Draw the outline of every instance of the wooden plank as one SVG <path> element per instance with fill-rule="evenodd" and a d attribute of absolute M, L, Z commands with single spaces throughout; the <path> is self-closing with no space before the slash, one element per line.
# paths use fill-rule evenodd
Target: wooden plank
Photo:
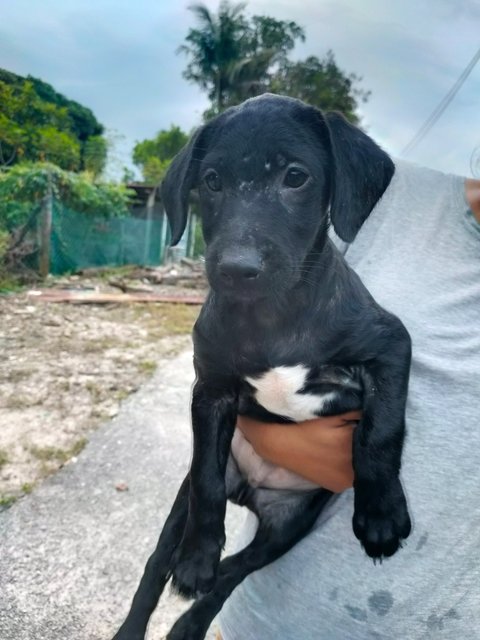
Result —
<path fill-rule="evenodd" d="M 205 301 L 205 296 L 178 296 L 159 294 L 125 293 L 120 294 L 114 293 L 104 293 L 92 291 L 67 291 L 59 289 L 46 289 L 28 292 L 28 295 L 32 296 L 41 301 L 57 303 L 88 304 L 107 304 L 118 303 L 122 304 L 141 303 L 168 303 L 200 305 Z"/>

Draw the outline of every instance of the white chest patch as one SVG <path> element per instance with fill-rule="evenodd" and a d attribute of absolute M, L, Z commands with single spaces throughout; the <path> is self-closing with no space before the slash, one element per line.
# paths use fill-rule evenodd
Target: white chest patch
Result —
<path fill-rule="evenodd" d="M 302 365 L 282 366 L 273 368 L 256 378 L 246 377 L 247 382 L 256 389 L 255 398 L 258 403 L 270 412 L 290 419 L 297 422 L 315 418 L 321 412 L 324 405 L 335 397 L 336 392 L 332 392 L 321 395 L 316 395 L 305 393 L 299 393 L 304 386 L 309 372 L 309 368 Z"/>

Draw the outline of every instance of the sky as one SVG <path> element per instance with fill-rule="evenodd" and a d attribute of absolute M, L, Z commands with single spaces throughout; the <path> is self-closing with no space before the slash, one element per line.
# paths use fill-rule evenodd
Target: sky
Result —
<path fill-rule="evenodd" d="M 134 142 L 153 137 L 160 130 L 175 124 L 188 131 L 199 124 L 209 101 L 199 88 L 181 77 L 188 58 L 176 52 L 195 21 L 187 0 L 0 0 L 0 67 L 21 75 L 29 74 L 50 83 L 58 91 L 92 109 L 98 120 L 106 127 L 115 143 L 110 171 L 114 173 L 123 165 L 130 165 Z M 331 48 L 341 69 L 362 76 L 361 87 L 371 91 L 371 97 L 361 108 L 362 127 L 394 157 L 398 156 L 453 85 L 480 47 L 480 0 L 403 0 L 399 2 L 380 0 L 249 0 L 246 15 L 267 15 L 284 20 L 293 20 L 305 29 L 306 41 L 295 48 L 291 57 L 300 60 L 309 55 L 323 56 Z M 474 167 L 480 178 L 480 66 L 479 62 L 443 115 L 406 159 L 447 172 L 472 176 L 472 153 L 479 157 L 478 168 Z M 212 11 L 218 8 L 218 0 L 204 0 Z"/>

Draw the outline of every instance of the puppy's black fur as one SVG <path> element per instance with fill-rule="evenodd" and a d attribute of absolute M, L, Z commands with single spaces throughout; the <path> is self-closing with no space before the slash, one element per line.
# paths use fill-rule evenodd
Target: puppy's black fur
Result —
<path fill-rule="evenodd" d="M 364 415 L 354 433 L 353 462 L 355 473 L 353 531 L 371 558 L 391 556 L 410 532 L 410 521 L 399 476 L 411 348 L 409 336 L 401 322 L 375 302 L 326 235 L 330 219 L 340 238 L 350 243 L 390 182 L 395 167 L 390 159 L 370 138 L 336 114 L 325 114 L 296 100 L 266 94 L 229 110 L 202 127 L 174 160 L 163 183 L 162 194 L 172 230 L 172 244 L 178 242 L 185 228 L 190 189 L 198 188 L 206 250 L 206 267 L 211 289 L 194 329 L 194 361 L 196 373 L 192 404 L 194 447 L 192 463 L 134 598 L 130 612 L 114 640 L 143 640 L 150 616 L 169 577 L 180 594 L 197 597 L 190 610 L 179 619 L 168 635 L 168 640 L 201 640 L 229 594 L 247 575 L 281 556 L 309 531 L 331 494 L 322 488 L 300 491 L 251 487 L 229 450 L 238 412 L 266 420 L 293 422 L 296 414 L 276 411 L 257 391 L 267 372 L 284 370 L 306 372 L 302 388 L 295 391 L 295 397 L 319 399 L 317 415 L 335 414 L 361 407 Z M 219 562 L 224 540 L 224 518 L 227 498 L 252 509 L 259 518 L 259 529 L 252 543 L 239 553 Z"/>

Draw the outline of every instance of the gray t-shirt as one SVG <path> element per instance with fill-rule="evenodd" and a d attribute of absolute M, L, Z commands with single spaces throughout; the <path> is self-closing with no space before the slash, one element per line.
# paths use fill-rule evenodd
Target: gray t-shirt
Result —
<path fill-rule="evenodd" d="M 219 618 L 223 640 L 480 640 L 480 226 L 466 205 L 463 179 L 397 161 L 397 171 L 382 200 L 377 204 L 352 245 L 346 247 L 345 256 L 378 302 L 402 319 L 413 339 L 413 361 L 407 411 L 407 432 L 401 473 L 413 521 L 413 533 L 394 557 L 376 565 L 366 556 L 352 532 L 351 519 L 353 511 L 352 490 L 335 498 L 322 514 L 315 529 L 282 559 L 252 575 L 234 591 Z M 243 539 L 251 537 L 255 521 L 248 519 Z"/>

